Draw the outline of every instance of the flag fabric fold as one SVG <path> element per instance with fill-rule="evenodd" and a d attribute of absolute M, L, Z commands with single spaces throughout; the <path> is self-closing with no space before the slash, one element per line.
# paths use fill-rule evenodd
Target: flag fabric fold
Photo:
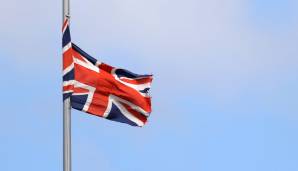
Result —
<path fill-rule="evenodd" d="M 110 66 L 97 60 L 85 52 L 72 42 L 71 41 L 69 26 L 69 20 L 67 19 L 63 25 L 63 38 L 62 42 L 63 46 L 63 99 L 70 98 L 72 108 L 111 120 L 128 124 L 134 126 L 144 126 L 151 112 L 151 98 L 148 93 L 153 78 L 152 75 L 138 75 L 127 70 Z"/>

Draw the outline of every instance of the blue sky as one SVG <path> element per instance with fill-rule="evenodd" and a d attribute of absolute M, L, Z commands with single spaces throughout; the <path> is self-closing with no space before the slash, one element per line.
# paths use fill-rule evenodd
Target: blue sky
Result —
<path fill-rule="evenodd" d="M 109 121 L 73 110 L 72 117 L 73 171 L 87 170 L 92 171 L 132 171 L 136 170 L 149 171 L 155 170 L 224 171 L 298 171 L 298 140 L 297 136 L 298 122 L 298 2 L 294 0 L 206 0 L 150 0 L 115 0 L 103 1 L 87 0 L 83 1 L 71 0 L 71 27 L 73 41 L 96 58 L 112 65 L 122 67 L 138 73 L 153 73 L 155 77 L 151 93 L 153 97 L 153 112 L 145 128 L 137 128 Z M 62 170 L 62 137 L 61 52 L 61 2 L 32 0 L 24 1 L 11 0 L 2 3 L 0 8 L 1 82 L 2 91 L 0 130 L 0 170 L 7 171 L 27 170 L 32 171 L 45 171 Z"/>

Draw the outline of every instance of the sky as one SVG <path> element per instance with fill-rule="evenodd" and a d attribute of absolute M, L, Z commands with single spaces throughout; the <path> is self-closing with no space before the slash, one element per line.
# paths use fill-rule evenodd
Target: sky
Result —
<path fill-rule="evenodd" d="M 72 110 L 72 163 L 73 171 L 87 170 L 92 171 L 182 171 L 298 171 L 298 48 L 298 0 L 149 0 L 112 0 L 106 1 L 86 0 L 82 1 L 71 0 L 71 23 L 72 41 L 94 57 L 111 65 L 128 69 L 137 73 L 154 73 L 154 80 L 151 91 L 153 110 L 146 127 L 138 128 L 110 121 Z M 7 171 L 27 170 L 32 171 L 45 171 L 62 170 L 62 98 L 61 43 L 62 3 L 58 1 L 49 1 L 29 0 L 25 1 L 11 0 L 0 3 L 0 38 L 1 90 L 2 88 L 0 131 L 0 170 Z"/>

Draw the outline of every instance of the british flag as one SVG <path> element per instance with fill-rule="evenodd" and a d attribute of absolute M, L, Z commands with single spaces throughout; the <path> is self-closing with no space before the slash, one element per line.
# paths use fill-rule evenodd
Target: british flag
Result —
<path fill-rule="evenodd" d="M 72 108 L 111 120 L 129 124 L 135 126 L 143 126 L 147 121 L 147 119 L 151 112 L 151 98 L 148 93 L 152 80 L 152 75 L 139 75 L 123 69 L 113 67 L 99 61 L 89 55 L 72 42 L 71 41 L 69 25 L 69 21 L 67 18 L 63 25 L 63 38 L 62 42 L 63 46 L 63 99 L 70 98 Z"/>

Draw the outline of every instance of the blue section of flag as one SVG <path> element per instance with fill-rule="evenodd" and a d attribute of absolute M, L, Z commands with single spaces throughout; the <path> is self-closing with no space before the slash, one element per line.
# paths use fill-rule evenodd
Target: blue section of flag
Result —
<path fill-rule="evenodd" d="M 149 77 L 153 75 L 142 75 L 136 74 L 127 70 L 123 69 L 117 69 L 115 72 L 116 75 L 120 78 L 120 77 L 124 77 L 136 79 L 136 78 Z"/>
<path fill-rule="evenodd" d="M 67 25 L 67 27 L 63 35 L 62 43 L 62 47 L 64 47 L 69 43 L 71 42 L 70 31 L 69 27 Z"/>
<path fill-rule="evenodd" d="M 112 104 L 112 107 L 110 112 L 107 118 L 108 119 L 110 120 L 119 122 L 128 124 L 133 126 L 137 126 L 137 124 L 128 119 L 124 116 L 116 105 Z"/>
<path fill-rule="evenodd" d="M 84 107 L 84 103 L 87 101 L 88 95 L 72 95 L 71 98 L 71 104 L 72 108 L 82 111 Z"/>
<path fill-rule="evenodd" d="M 63 81 L 75 80 L 74 79 L 74 69 L 73 69 L 64 75 L 63 76 Z"/>

